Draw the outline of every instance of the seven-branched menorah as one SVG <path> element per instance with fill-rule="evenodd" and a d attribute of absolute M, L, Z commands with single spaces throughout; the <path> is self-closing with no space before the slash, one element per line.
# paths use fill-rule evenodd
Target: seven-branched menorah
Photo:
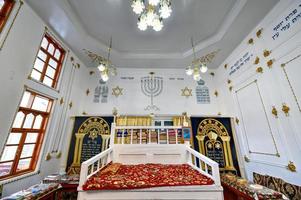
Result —
<path fill-rule="evenodd" d="M 157 96 L 162 93 L 163 87 L 163 78 L 161 77 L 154 77 L 154 73 L 152 72 L 151 71 L 150 76 L 144 77 L 141 78 L 141 89 L 144 95 L 145 95 L 151 98 L 151 104 L 144 109 L 147 110 L 159 110 L 159 108 L 153 104 L 153 98 Z"/>

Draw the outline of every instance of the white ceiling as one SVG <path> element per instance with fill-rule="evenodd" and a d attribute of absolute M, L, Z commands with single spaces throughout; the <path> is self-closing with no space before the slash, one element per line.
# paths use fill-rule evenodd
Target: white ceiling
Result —
<path fill-rule="evenodd" d="M 88 58 L 82 50 L 87 49 L 105 56 L 110 37 L 112 36 L 113 40 L 112 62 L 118 67 L 133 67 L 182 68 L 189 64 L 192 58 L 192 51 L 189 37 L 193 37 L 196 44 L 197 54 L 198 57 L 219 49 L 217 56 L 209 66 L 211 68 L 217 68 L 250 31 L 257 25 L 279 0 L 172 0 L 172 7 L 173 11 L 171 17 L 164 21 L 164 27 L 161 32 L 156 32 L 150 29 L 144 32 L 140 31 L 137 27 L 137 16 L 131 11 L 131 0 L 26 0 L 29 4 L 53 30 L 55 30 L 61 37 L 87 66 L 95 66 Z"/>

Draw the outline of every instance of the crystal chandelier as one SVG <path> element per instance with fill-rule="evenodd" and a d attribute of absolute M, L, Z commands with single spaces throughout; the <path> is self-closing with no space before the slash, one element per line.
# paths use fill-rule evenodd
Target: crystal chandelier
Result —
<path fill-rule="evenodd" d="M 191 41 L 193 52 L 194 58 L 191 66 L 186 67 L 186 74 L 193 77 L 194 80 L 197 81 L 201 80 L 201 73 L 206 73 L 208 69 L 206 65 L 206 63 L 198 61 L 200 60 L 198 59 L 196 59 L 194 43 L 193 45 L 193 40 L 191 37 Z"/>
<path fill-rule="evenodd" d="M 147 0 L 132 0 L 132 4 L 131 7 L 133 8 L 133 12 L 139 15 L 137 24 L 139 29 L 143 31 L 145 31 L 148 27 L 148 26 L 152 27 L 155 31 L 160 31 L 163 27 L 163 19 L 164 19 L 168 18 L 171 14 L 172 10 L 171 9 L 171 0 L 148 0 L 148 4 L 146 6 L 145 1 Z"/>
<path fill-rule="evenodd" d="M 98 67 L 97 67 L 100 73 L 101 79 L 105 82 L 109 80 L 109 76 L 116 76 L 117 74 L 117 70 L 112 64 L 110 60 L 110 55 L 112 47 L 112 37 L 110 40 L 110 45 L 108 49 L 108 54 L 107 58 L 105 58 L 99 55 L 87 50 L 84 50 L 88 56 L 92 59 L 92 61 L 97 63 L 98 65 Z"/>

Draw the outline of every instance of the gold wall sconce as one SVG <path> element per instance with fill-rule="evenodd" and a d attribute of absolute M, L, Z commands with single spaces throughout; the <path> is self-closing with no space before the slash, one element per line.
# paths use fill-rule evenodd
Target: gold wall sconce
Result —
<path fill-rule="evenodd" d="M 73 105 L 72 100 L 69 104 L 69 109 L 71 109 Z"/>
<path fill-rule="evenodd" d="M 273 62 L 274 64 L 274 59 L 269 59 L 271 60 L 267 61 L 267 66 L 270 68 L 272 68 Z"/>
<path fill-rule="evenodd" d="M 254 64 L 257 64 L 255 65 L 259 64 L 260 60 L 261 59 L 257 56 L 255 59 Z"/>
<path fill-rule="evenodd" d="M 59 102 L 61 106 L 64 102 L 64 100 L 62 96 Z"/>
<path fill-rule="evenodd" d="M 295 162 L 289 161 L 288 166 L 287 164 L 287 169 L 292 172 L 296 172 L 296 167 L 294 163 Z"/>
<path fill-rule="evenodd" d="M 284 115 L 289 116 L 290 107 L 288 107 L 284 102 L 282 105 L 282 111 L 286 114 Z"/>
<path fill-rule="evenodd" d="M 263 28 L 262 28 L 260 29 L 256 32 L 257 39 L 258 38 L 260 38 L 262 34 Z"/>
<path fill-rule="evenodd" d="M 235 120 L 236 124 L 239 125 L 240 120 L 236 117 Z"/>
<path fill-rule="evenodd" d="M 256 72 L 259 73 L 263 73 L 263 68 L 261 67 L 257 67 Z"/>
<path fill-rule="evenodd" d="M 215 90 L 214 94 L 217 98 L 218 96 L 218 92 L 219 91 Z"/>
<path fill-rule="evenodd" d="M 264 50 L 263 53 L 263 55 L 264 57 L 268 57 L 271 53 L 272 52 L 268 50 Z"/>
<path fill-rule="evenodd" d="M 254 44 L 254 42 L 253 38 L 251 38 L 248 40 L 248 44 Z"/>
<path fill-rule="evenodd" d="M 90 93 L 89 87 L 86 91 L 86 92 L 87 97 Z"/>
<path fill-rule="evenodd" d="M 274 118 L 278 118 L 278 112 L 276 108 L 275 107 L 274 105 L 272 108 L 272 114 L 276 117 Z"/>

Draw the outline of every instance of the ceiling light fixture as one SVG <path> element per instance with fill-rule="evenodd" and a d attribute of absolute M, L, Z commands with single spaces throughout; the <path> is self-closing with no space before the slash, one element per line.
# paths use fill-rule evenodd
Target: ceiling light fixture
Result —
<path fill-rule="evenodd" d="M 194 57 L 192 63 L 192 67 L 190 66 L 186 67 L 185 71 L 188 76 L 189 76 L 193 75 L 193 79 L 196 81 L 199 81 L 201 78 L 201 73 L 206 73 L 208 69 L 208 68 L 204 62 L 200 62 L 200 59 L 196 59 L 194 43 L 193 45 L 193 40 L 191 37 L 191 43 L 193 51 L 193 55 Z"/>
<path fill-rule="evenodd" d="M 145 1 L 147 0 L 132 0 L 132 3 L 131 7 L 133 8 L 133 12 L 139 15 L 137 24 L 139 29 L 144 32 L 148 27 L 149 26 L 153 28 L 153 30 L 158 31 L 162 30 L 163 26 L 163 19 L 164 19 L 168 18 L 171 14 L 172 11 L 171 6 L 171 0 L 148 0 L 148 4 L 146 6 Z"/>
<path fill-rule="evenodd" d="M 117 70 L 112 64 L 110 60 L 110 56 L 112 47 L 112 37 L 110 40 L 110 45 L 108 49 L 108 54 L 107 58 L 105 58 L 99 55 L 88 50 L 85 50 L 84 48 L 85 53 L 92 59 L 92 61 L 97 63 L 98 65 L 97 67 L 100 73 L 101 79 L 105 82 L 109 80 L 110 75 L 112 76 L 116 76 L 117 74 Z"/>

